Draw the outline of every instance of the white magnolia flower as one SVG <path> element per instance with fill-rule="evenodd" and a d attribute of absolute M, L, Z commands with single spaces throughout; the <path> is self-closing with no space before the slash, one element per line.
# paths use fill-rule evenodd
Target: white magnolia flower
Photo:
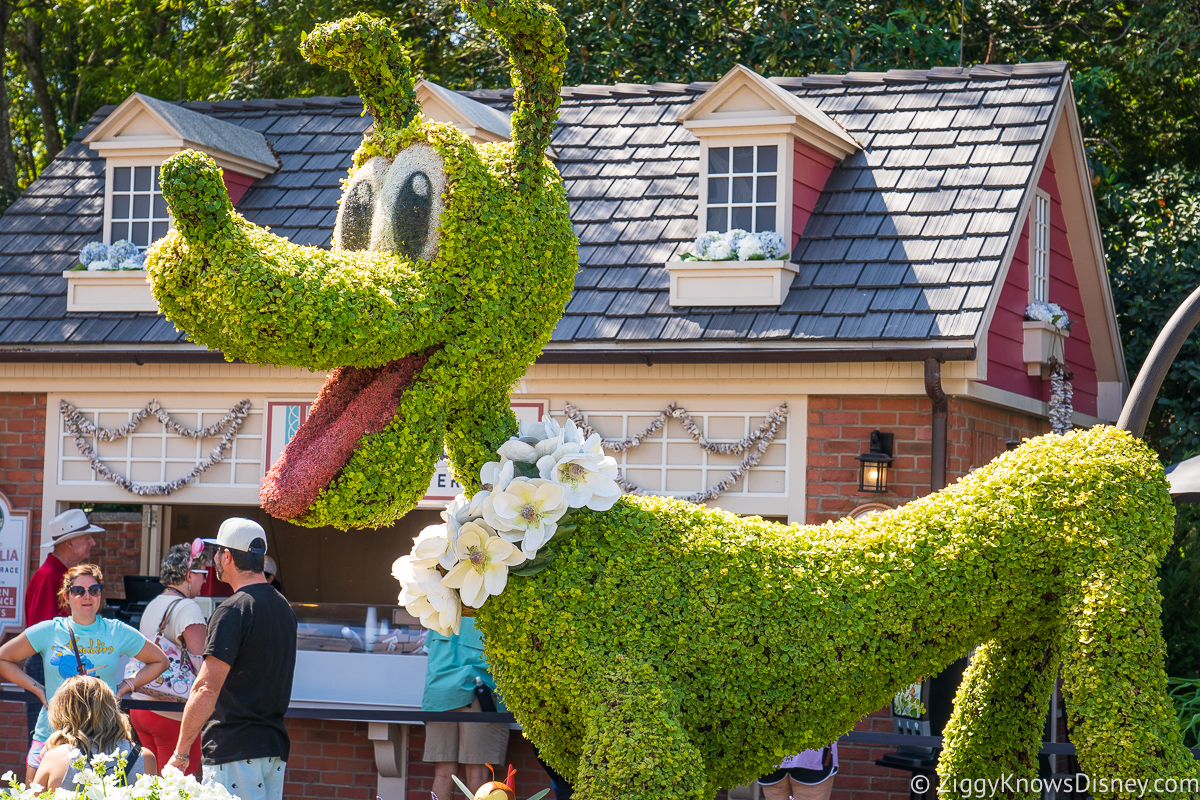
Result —
<path fill-rule="evenodd" d="M 535 440 L 540 442 L 549 439 L 555 439 L 561 435 L 562 429 L 552 417 L 547 416 L 544 420 L 536 422 L 518 421 L 519 431 L 519 438 L 526 441 Z"/>
<path fill-rule="evenodd" d="M 621 495 L 621 490 L 616 481 L 618 473 L 616 461 L 601 452 L 599 436 L 594 434 L 583 445 L 565 445 L 554 454 L 538 460 L 539 472 L 543 479 L 550 480 L 563 487 L 565 500 L 572 509 L 585 507 L 597 511 L 609 510 Z"/>
<path fill-rule="evenodd" d="M 436 559 L 420 560 L 410 555 L 398 559 L 393 565 L 393 575 L 402 584 L 398 603 L 404 606 L 409 613 L 419 618 L 424 626 L 447 635 L 458 632 L 461 619 L 461 606 L 458 594 L 444 584 Z"/>
<path fill-rule="evenodd" d="M 496 535 L 487 526 L 473 522 L 463 525 L 459 538 L 455 545 L 455 554 L 461 560 L 442 580 L 444 586 L 458 589 L 463 603 L 474 608 L 481 608 L 488 596 L 499 594 L 507 584 L 508 568 L 526 561 L 524 555 L 510 543 Z"/>
<path fill-rule="evenodd" d="M 490 515 L 487 520 L 507 542 L 521 544 L 523 553 L 528 560 L 536 557 L 537 550 L 552 538 L 557 529 L 557 523 L 568 509 L 563 490 L 559 485 L 547 480 L 519 478 L 513 481 L 504 492 L 494 495 Z"/>
<path fill-rule="evenodd" d="M 491 487 L 490 491 L 502 491 L 512 479 L 515 473 L 515 467 L 512 461 L 506 459 L 500 462 L 486 462 L 481 469 L 481 483 Z"/>
<path fill-rule="evenodd" d="M 446 525 L 431 525 L 423 529 L 415 539 L 411 555 L 415 560 L 437 560 L 443 568 L 450 569 L 455 562 L 452 550 L 452 539 Z"/>
<path fill-rule="evenodd" d="M 531 463 L 535 462 L 538 456 L 537 452 L 532 445 L 517 438 L 511 438 L 502 445 L 497 452 L 503 458 L 512 461 L 526 462 Z"/>

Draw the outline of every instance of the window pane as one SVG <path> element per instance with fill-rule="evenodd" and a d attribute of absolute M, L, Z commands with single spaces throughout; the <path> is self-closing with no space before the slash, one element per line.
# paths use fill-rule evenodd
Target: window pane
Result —
<path fill-rule="evenodd" d="M 753 164 L 754 147 L 746 146 L 748 147 L 737 147 L 733 148 L 733 173 L 750 173 L 754 171 Z"/>
<path fill-rule="evenodd" d="M 708 185 L 708 204 L 722 204 L 728 202 L 728 178 L 709 178 Z"/>
<path fill-rule="evenodd" d="M 152 226 L 153 234 L 153 240 L 156 241 L 167 234 L 169 227 L 169 222 L 154 222 Z"/>
<path fill-rule="evenodd" d="M 776 200 L 776 176 L 760 176 L 757 180 L 757 202 L 762 203 L 774 203 Z"/>
<path fill-rule="evenodd" d="M 149 223 L 145 222 L 134 222 L 132 225 L 132 232 L 130 239 L 134 244 L 140 247 L 144 247 L 149 245 Z"/>
<path fill-rule="evenodd" d="M 747 177 L 737 177 L 733 178 L 733 203 L 749 203 L 753 202 L 753 186 L 754 178 L 749 176 Z"/>
<path fill-rule="evenodd" d="M 155 166 L 153 169 L 153 184 L 155 189 L 158 189 L 160 186 L 160 181 L 161 167 Z"/>
<path fill-rule="evenodd" d="M 756 208 L 756 221 L 755 232 L 770 231 L 775 231 L 775 206 L 760 206 Z"/>
<path fill-rule="evenodd" d="M 758 149 L 758 167 L 757 171 L 760 173 L 768 173 L 777 172 L 777 146 L 760 146 Z"/>
<path fill-rule="evenodd" d="M 148 219 L 150 215 L 150 195 L 134 195 L 133 200 L 133 211 L 132 215 L 134 219 Z"/>
<path fill-rule="evenodd" d="M 113 219 L 126 219 L 129 215 L 129 195 L 114 194 L 113 198 L 112 215 Z"/>
<path fill-rule="evenodd" d="M 719 148 L 710 148 L 708 152 L 709 154 L 709 174 L 728 174 L 729 170 L 729 148 L 725 147 Z"/>
<path fill-rule="evenodd" d="M 161 194 L 155 194 L 153 197 L 154 218 L 163 219 L 168 218 L 168 209 L 165 200 Z"/>
<path fill-rule="evenodd" d="M 151 185 L 152 167 L 134 167 L 134 189 L 137 191 L 150 191 Z"/>
<path fill-rule="evenodd" d="M 110 232 L 110 241 L 113 242 L 128 238 L 128 223 L 113 223 Z"/>
<path fill-rule="evenodd" d="M 727 213 L 725 208 L 709 208 L 707 211 L 707 222 L 706 231 L 725 232 L 727 229 Z"/>
<path fill-rule="evenodd" d="M 742 229 L 748 231 L 752 229 L 753 215 L 753 209 L 750 207 L 734 207 L 732 210 L 732 217 L 731 224 L 733 229 Z"/>
<path fill-rule="evenodd" d="M 114 191 L 129 191 L 130 187 L 130 178 L 131 168 L 127 167 L 119 167 L 114 169 Z"/>

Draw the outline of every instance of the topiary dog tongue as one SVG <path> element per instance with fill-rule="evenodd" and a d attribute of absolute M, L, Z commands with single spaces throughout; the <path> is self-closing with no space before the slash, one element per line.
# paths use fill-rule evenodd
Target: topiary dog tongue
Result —
<path fill-rule="evenodd" d="M 309 415 L 265 477 L 260 492 L 260 501 L 264 510 L 279 519 L 295 519 L 306 511 L 346 464 L 363 437 L 380 431 L 393 419 L 401 395 L 429 359 L 431 352 L 407 355 L 379 368 L 340 367 L 333 369 L 312 407 Z"/>

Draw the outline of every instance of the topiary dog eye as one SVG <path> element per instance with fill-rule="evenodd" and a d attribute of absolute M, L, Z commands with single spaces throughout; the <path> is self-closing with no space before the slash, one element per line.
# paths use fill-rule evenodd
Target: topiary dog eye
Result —
<path fill-rule="evenodd" d="M 422 171 L 417 171 L 410 174 L 401 185 L 393 207 L 393 234 L 398 252 L 412 259 L 420 257 L 430 233 L 429 227 L 432 204 L 432 187 L 428 176 Z"/>
<path fill-rule="evenodd" d="M 390 165 L 383 157 L 376 157 L 363 164 L 352 176 L 340 204 L 333 240 L 335 248 L 350 251 L 368 250 L 371 246 L 372 231 L 376 215 L 376 204 Z"/>
<path fill-rule="evenodd" d="M 374 212 L 375 193 L 370 183 L 363 181 L 351 187 L 343 203 L 345 209 L 344 222 L 340 232 L 340 245 L 342 250 L 367 250 L 370 245 L 370 236 Z"/>
<path fill-rule="evenodd" d="M 440 220 L 445 200 L 446 182 L 443 159 L 429 144 L 419 143 L 404 149 L 397 154 L 389 169 L 378 197 L 377 208 L 371 234 L 371 250 L 388 250 L 412 260 L 433 260 L 437 253 Z"/>

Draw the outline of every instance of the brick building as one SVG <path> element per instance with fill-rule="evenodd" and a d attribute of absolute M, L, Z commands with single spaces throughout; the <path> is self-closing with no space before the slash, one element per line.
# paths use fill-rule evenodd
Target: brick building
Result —
<path fill-rule="evenodd" d="M 512 394 L 519 416 L 573 414 L 614 440 L 634 436 L 671 405 L 688 412 L 708 438 L 722 442 L 755 436 L 773 411 L 786 414 L 753 463 L 704 450 L 674 417 L 639 446 L 617 455 L 625 480 L 647 492 L 686 496 L 704 492 L 733 471 L 743 476 L 709 503 L 740 513 L 810 524 L 902 504 L 987 462 L 1011 443 L 1047 431 L 1050 355 L 1072 370 L 1076 425 L 1115 420 L 1128 386 L 1069 76 L 1062 63 L 769 79 L 739 67 L 716 83 L 592 86 L 566 88 L 550 155 L 563 176 L 580 246 L 576 290 L 549 346 Z M 157 164 L 184 146 L 207 151 L 220 164 L 239 213 L 295 242 L 327 248 L 350 158 L 369 123 L 356 97 L 171 104 L 135 94 L 119 106 L 104 108 L 0 219 L 0 493 L 30 516 L 29 569 L 40 560 L 40 519 L 75 504 L 118 504 L 98 556 L 118 597 L 122 574 L 151 573 L 166 546 L 211 532 L 230 513 L 262 519 L 290 598 L 303 604 L 312 626 L 366 608 L 404 624 L 386 567 L 456 490 L 444 469 L 434 476 L 423 506 L 387 529 L 346 534 L 270 520 L 257 508 L 259 479 L 304 418 L 324 375 L 229 362 L 192 344 L 159 314 L 138 272 L 71 272 L 85 243 L 130 238 L 142 248 L 170 225 L 154 187 Z M 368 711 L 417 705 L 423 668 L 420 656 L 344 652 L 315 632 L 313 663 L 347 665 L 357 684 L 342 695 L 323 672 L 297 681 L 289 797 L 425 798 L 432 767 L 420 763 L 421 726 L 368 722 Z M 80 419 L 112 429 L 153 401 L 185 428 L 213 426 L 243 399 L 250 407 L 222 461 L 171 495 L 139 496 L 100 476 L 71 429 Z M 152 417 L 125 440 L 94 444 L 99 463 L 145 487 L 187 475 L 220 440 L 176 438 Z M 417 92 L 428 117 L 456 124 L 480 143 L 506 140 L 512 91 L 456 93 L 422 82 Z M 679 261 L 699 232 L 732 227 L 778 232 L 793 249 L 789 258 L 758 261 Z M 873 763 L 891 748 L 845 746 L 835 797 L 906 797 L 908 776 Z M 892 436 L 891 466 L 882 492 L 860 492 L 860 461 L 876 431 Z M 514 734 L 509 758 L 521 768 L 520 797 L 546 785 L 527 745 Z M 1073 322 L 1068 335 L 1023 317 L 1030 300 L 1058 302 Z M 15 705 L 4 704 L 0 750 L 16 766 L 23 726 Z M 859 727 L 892 730 L 886 709 Z"/>

